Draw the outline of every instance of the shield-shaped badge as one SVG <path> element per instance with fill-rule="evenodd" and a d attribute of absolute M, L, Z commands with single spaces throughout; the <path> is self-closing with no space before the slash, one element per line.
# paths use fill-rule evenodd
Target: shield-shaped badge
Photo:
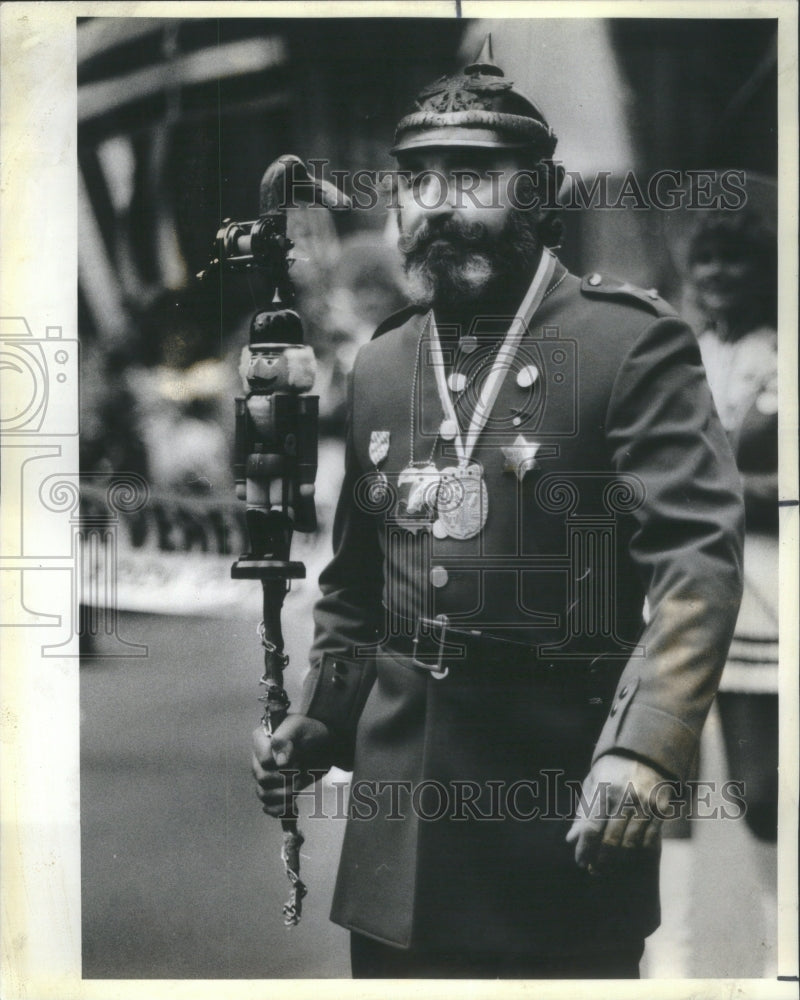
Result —
<path fill-rule="evenodd" d="M 390 431 L 386 430 L 373 430 L 371 434 L 368 454 L 371 461 L 377 468 L 386 457 L 388 453 L 390 442 Z"/>

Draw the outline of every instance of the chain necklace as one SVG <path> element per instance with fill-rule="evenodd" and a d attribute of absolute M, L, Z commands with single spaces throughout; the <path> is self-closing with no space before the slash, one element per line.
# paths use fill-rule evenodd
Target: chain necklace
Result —
<path fill-rule="evenodd" d="M 434 437 L 431 451 L 427 460 L 415 460 L 415 415 L 422 343 L 429 334 L 433 315 L 432 310 L 427 313 L 426 322 L 421 331 L 416 345 L 415 362 L 412 380 L 409 427 L 409 466 L 426 466 L 431 464 L 437 448 L 440 433 L 438 429 Z M 462 412 L 466 404 L 467 391 L 490 362 L 499 350 L 502 341 L 498 340 L 490 352 L 483 357 L 468 378 L 463 388 L 456 392 L 456 405 Z M 561 275 L 543 295 L 542 301 L 558 289 L 567 277 L 568 272 L 566 268 Z"/>

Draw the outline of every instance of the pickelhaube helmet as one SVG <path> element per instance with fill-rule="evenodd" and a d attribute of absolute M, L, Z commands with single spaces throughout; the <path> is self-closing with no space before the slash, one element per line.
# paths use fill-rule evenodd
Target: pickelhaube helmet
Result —
<path fill-rule="evenodd" d="M 391 153 L 396 155 L 416 149 L 461 146 L 506 149 L 529 149 L 541 159 L 552 157 L 558 139 L 536 106 L 513 88 L 513 81 L 506 79 L 502 70 L 494 63 L 490 35 L 484 41 L 479 57 L 459 74 L 442 77 L 422 90 L 414 101 L 416 109 L 402 118 L 397 127 Z"/>

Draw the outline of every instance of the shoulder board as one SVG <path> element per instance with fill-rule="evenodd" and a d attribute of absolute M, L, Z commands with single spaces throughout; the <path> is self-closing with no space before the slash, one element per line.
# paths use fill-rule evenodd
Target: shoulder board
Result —
<path fill-rule="evenodd" d="M 661 297 L 655 288 L 645 290 L 628 282 L 594 272 L 584 276 L 581 282 L 581 292 L 591 298 L 596 298 L 628 303 L 644 307 L 654 314 L 660 316 L 671 316 L 675 314 L 671 306 Z"/>
<path fill-rule="evenodd" d="M 414 305 L 410 305 L 391 315 L 379 324 L 371 339 L 374 340 L 386 333 L 403 325 L 415 314 L 421 314 L 425 311 Z"/>

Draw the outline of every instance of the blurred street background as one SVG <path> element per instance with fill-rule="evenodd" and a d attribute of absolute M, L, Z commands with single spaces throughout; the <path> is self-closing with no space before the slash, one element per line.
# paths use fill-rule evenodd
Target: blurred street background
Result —
<path fill-rule="evenodd" d="M 280 827 L 260 814 L 249 771 L 249 733 L 258 720 L 260 588 L 254 583 L 230 580 L 229 565 L 245 547 L 242 512 L 232 493 L 233 396 L 241 392 L 237 370 L 250 318 L 262 304 L 244 276 L 198 284 L 222 217 L 245 221 L 258 215 L 258 185 L 265 168 L 282 153 L 330 161 L 324 172 L 392 169 L 388 152 L 395 124 L 420 86 L 474 58 L 487 31 L 505 73 L 540 106 L 559 137 L 558 157 L 589 182 L 602 169 L 618 180 L 629 171 L 740 169 L 775 178 L 777 166 L 776 24 L 770 20 L 470 21 L 427 19 L 172 19 L 99 17 L 78 21 L 79 249 L 82 494 L 87 517 L 103 507 L 101 477 L 135 472 L 149 483 L 149 499 L 142 509 L 120 517 L 116 534 L 114 607 L 87 599 L 81 618 L 81 769 L 83 972 L 85 978 L 259 978 L 348 976 L 347 935 L 326 919 L 344 822 L 311 818 L 312 803 L 302 803 L 307 910 L 300 928 L 284 931 L 280 910 L 287 889 L 279 857 Z M 345 377 L 357 349 L 405 298 L 394 247 L 394 220 L 381 197 L 373 208 L 344 214 L 305 209 L 290 213 L 299 311 L 318 359 L 322 438 L 317 486 L 319 532 L 296 538 L 292 556 L 307 563 L 307 580 L 295 584 L 284 609 L 290 695 L 297 696 L 309 646 L 317 577 L 330 552 L 330 527 L 341 471 Z M 649 944 L 644 971 L 650 976 L 760 976 L 774 966 L 774 922 L 760 904 L 767 867 L 744 823 L 703 821 L 677 830 L 665 843 L 663 926 Z M 562 261 L 579 275 L 592 269 L 617 274 L 680 304 L 683 275 L 666 239 L 662 212 L 646 210 L 567 211 Z M 705 733 L 701 778 L 724 781 L 727 765 L 715 714 Z M 346 776 L 335 771 L 326 784 L 329 798 Z"/>

